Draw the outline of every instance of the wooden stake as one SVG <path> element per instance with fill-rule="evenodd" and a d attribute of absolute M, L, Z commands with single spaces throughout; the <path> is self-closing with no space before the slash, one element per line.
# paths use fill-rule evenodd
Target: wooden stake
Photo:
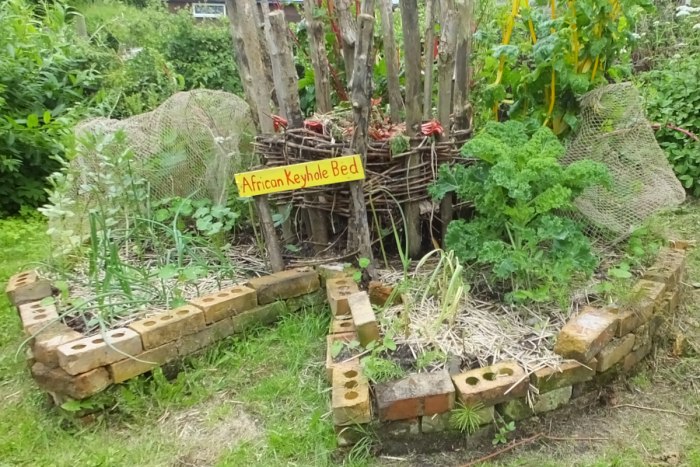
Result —
<path fill-rule="evenodd" d="M 253 197 L 260 219 L 262 230 L 270 257 L 270 264 L 273 272 L 284 271 L 284 262 L 281 253 L 280 247 L 272 218 L 267 195 L 259 195 Z"/>
<path fill-rule="evenodd" d="M 362 0 L 361 3 L 361 12 L 362 14 L 366 14 L 373 17 L 375 16 L 376 0 Z"/>
<path fill-rule="evenodd" d="M 288 38 L 287 27 L 283 10 L 278 10 L 269 14 L 270 35 L 268 41 L 275 44 L 274 48 L 271 46 L 273 63 L 276 63 L 278 76 L 275 84 L 280 101 L 280 107 L 286 116 L 289 128 L 302 128 L 304 124 L 298 90 L 298 79 L 291 47 Z"/>
<path fill-rule="evenodd" d="M 392 8 L 393 4 L 392 0 L 378 0 L 382 27 L 382 35 L 384 47 L 388 92 L 389 96 L 391 121 L 394 123 L 399 123 L 399 113 L 403 108 L 403 100 L 401 96 L 399 80 L 398 60 L 396 46 Z"/>
<path fill-rule="evenodd" d="M 366 166 L 367 154 L 369 121 L 371 109 L 372 83 L 374 17 L 361 13 L 358 17 L 358 38 L 354 62 L 355 66 L 353 73 L 352 100 L 354 127 L 352 142 L 353 151 L 360 155 L 364 166 Z M 354 229 L 357 235 L 358 247 L 361 256 L 370 260 L 373 259 L 367 214 L 362 185 L 363 181 L 354 181 L 349 183 L 351 193 L 353 214 L 350 221 L 350 229 Z M 376 274 L 372 263 L 367 269 L 372 277 Z M 349 251 L 355 250 L 354 245 L 349 245 Z"/>
<path fill-rule="evenodd" d="M 332 110 L 331 97 L 331 91 L 329 77 L 329 64 L 325 47 L 325 35 L 322 22 L 317 18 L 314 17 L 314 11 L 317 6 L 316 0 L 304 0 L 304 9 L 310 49 L 310 56 L 314 70 L 317 111 L 320 113 L 327 113 Z"/>
<path fill-rule="evenodd" d="M 348 89 L 350 89 L 354 65 L 354 61 L 356 34 L 355 18 L 351 10 L 351 0 L 337 0 L 337 7 L 339 28 L 341 33 L 346 79 Z"/>
<path fill-rule="evenodd" d="M 438 119 L 446 134 L 444 138 L 449 139 L 451 128 L 450 118 L 452 102 L 452 85 L 455 68 L 455 59 L 457 32 L 457 20 L 454 0 L 439 0 L 440 10 L 440 40 L 438 48 L 438 104 L 437 113 Z M 452 193 L 448 193 L 441 202 L 442 240 L 442 246 L 445 247 L 445 239 L 447 232 L 447 228 L 453 217 L 453 210 Z"/>
<path fill-rule="evenodd" d="M 432 120 L 432 100 L 433 78 L 434 52 L 435 30 L 435 5 L 437 0 L 427 0 L 426 9 L 425 55 L 424 62 L 424 72 L 423 117 L 424 120 Z"/>
<path fill-rule="evenodd" d="M 473 7 L 472 0 L 456 0 L 459 29 L 457 40 L 457 44 L 455 68 L 455 77 L 454 114 L 455 126 L 457 130 L 464 130 L 469 129 L 472 115 L 472 108 L 469 99 L 469 64 L 471 53 L 471 46 Z"/>
<path fill-rule="evenodd" d="M 405 85 L 406 133 L 409 137 L 420 135 L 421 117 L 421 58 L 420 35 L 417 0 L 400 0 L 404 46 Z M 407 255 L 411 258 L 417 258 L 421 251 L 421 231 L 419 202 L 412 201 L 404 204 L 404 214 L 406 218 L 408 243 Z M 416 167 L 421 163 L 420 154 L 412 154 L 406 161 L 409 177 L 418 175 Z"/>

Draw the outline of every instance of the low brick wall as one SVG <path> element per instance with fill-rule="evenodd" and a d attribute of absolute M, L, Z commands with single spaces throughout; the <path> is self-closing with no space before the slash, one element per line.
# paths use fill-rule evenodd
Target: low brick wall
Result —
<path fill-rule="evenodd" d="M 348 286 L 352 279 L 335 279 L 327 283 L 328 298 L 336 312 L 327 341 L 326 370 L 332 389 L 332 411 L 339 447 L 350 446 L 370 431 L 378 436 L 384 453 L 393 455 L 470 447 L 475 443 L 492 440 L 495 414 L 507 422 L 520 420 L 560 408 L 587 390 L 612 382 L 616 376 L 630 370 L 650 353 L 657 331 L 666 317 L 674 312 L 681 299 L 681 279 L 685 265 L 685 242 L 676 242 L 673 248 L 662 248 L 654 265 L 648 269 L 633 289 L 629 303 L 622 307 L 610 306 L 601 309 L 586 307 L 565 325 L 558 336 L 554 351 L 567 360 L 557 368 L 541 368 L 528 372 L 514 361 L 507 361 L 457 374 L 449 374 L 446 370 L 436 373 L 417 373 L 398 380 L 372 386 L 363 375 L 358 359 L 346 359 L 341 363 L 334 363 L 330 350 L 334 341 L 368 340 L 376 333 L 376 321 L 367 300 L 367 294 Z M 468 437 L 458 431 L 451 417 L 457 404 L 478 408 L 483 425 Z"/>
<path fill-rule="evenodd" d="M 63 323 L 55 306 L 41 306 L 41 300 L 53 294 L 50 282 L 38 278 L 36 271 L 26 271 L 11 277 L 6 292 L 11 302 L 18 310 L 26 335 L 30 338 L 28 352 L 28 364 L 33 377 L 40 388 L 50 394 L 57 404 L 83 399 L 103 390 L 112 384 L 119 383 L 147 372 L 159 366 L 197 351 L 220 339 L 239 333 L 260 323 L 269 324 L 285 314 L 294 312 L 304 307 L 326 304 L 326 293 L 321 288 L 319 273 L 310 268 L 299 268 L 249 280 L 245 285 L 235 286 L 191 300 L 189 304 L 163 313 L 154 313 L 125 327 L 89 336 L 79 333 Z"/>

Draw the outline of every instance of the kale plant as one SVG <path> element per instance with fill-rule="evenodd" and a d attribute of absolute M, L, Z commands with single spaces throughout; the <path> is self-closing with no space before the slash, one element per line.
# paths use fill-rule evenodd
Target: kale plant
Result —
<path fill-rule="evenodd" d="M 572 276 L 578 273 L 590 275 L 599 263 L 577 222 L 558 213 L 573 209 L 572 201 L 587 187 L 598 184 L 609 185 L 610 179 L 605 165 L 591 161 L 578 161 L 564 168 L 557 161 L 566 151 L 550 129 L 541 126 L 530 138 L 523 124 L 515 120 L 503 123 L 489 122 L 484 131 L 462 146 L 462 156 L 481 159 L 478 163 L 469 167 L 444 165 L 440 168 L 438 181 L 429 188 L 433 198 L 442 199 L 448 192 L 455 191 L 459 199 L 473 202 L 476 211 L 470 222 L 461 219 L 450 222 L 445 244 L 462 260 L 490 266 L 493 280 L 509 283 L 513 292 L 511 297 L 517 299 L 549 300 L 550 285 L 567 283 Z"/>

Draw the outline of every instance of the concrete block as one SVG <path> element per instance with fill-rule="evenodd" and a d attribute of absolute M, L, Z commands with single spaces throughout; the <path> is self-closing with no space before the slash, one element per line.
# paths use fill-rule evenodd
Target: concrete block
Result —
<path fill-rule="evenodd" d="M 624 358 L 623 365 L 623 370 L 626 372 L 630 371 L 633 367 L 637 365 L 640 361 L 650 353 L 652 349 L 652 343 L 650 342 L 645 345 L 633 351 Z"/>
<path fill-rule="evenodd" d="M 618 337 L 623 337 L 648 322 L 654 312 L 657 308 L 661 309 L 666 287 L 664 283 L 650 281 L 642 279 L 638 281 L 632 291 L 632 299 L 633 303 L 630 306 L 618 311 L 619 325 L 615 335 Z"/>
<path fill-rule="evenodd" d="M 184 356 L 195 352 L 217 341 L 227 337 L 234 333 L 233 323 L 231 318 L 227 318 L 216 322 L 195 333 L 186 335 L 179 339 L 176 343 L 179 356 Z"/>
<path fill-rule="evenodd" d="M 618 325 L 618 317 L 608 311 L 587 307 L 582 312 L 564 325 L 558 336 L 553 351 L 566 359 L 573 359 L 585 364 L 589 361 L 613 338 Z"/>
<path fill-rule="evenodd" d="M 644 272 L 643 279 L 666 284 L 667 290 L 672 290 L 680 283 L 685 265 L 685 256 L 684 252 L 670 248 L 664 247 L 659 250 L 660 251 L 654 264 Z"/>
<path fill-rule="evenodd" d="M 341 315 L 335 316 L 331 319 L 330 332 L 332 334 L 344 333 L 349 332 L 355 332 L 356 330 L 354 322 L 351 315 Z"/>
<path fill-rule="evenodd" d="M 130 323 L 128 327 L 140 334 L 144 350 L 154 349 L 163 345 L 169 342 L 177 340 L 187 335 L 204 329 L 206 325 L 203 311 L 195 306 L 187 305 L 162 313 L 158 313 L 147 317 L 141 320 Z"/>
<path fill-rule="evenodd" d="M 572 394 L 572 386 L 568 386 L 553 390 L 549 392 L 535 396 L 535 403 L 533 407 L 535 413 L 543 413 L 555 410 L 560 407 L 567 404 L 571 398 Z"/>
<path fill-rule="evenodd" d="M 611 341 L 600 351 L 596 357 L 598 363 L 596 369 L 599 372 L 604 372 L 620 361 L 632 351 L 635 343 L 635 334 L 628 334 L 621 338 L 616 338 Z"/>
<path fill-rule="evenodd" d="M 140 335 L 131 329 L 125 328 L 120 328 L 105 332 L 105 336 L 97 335 L 77 340 L 57 347 L 57 352 L 60 366 L 67 372 L 72 375 L 83 373 L 98 367 L 105 366 L 125 358 L 129 355 L 134 356 L 140 354 L 143 350 Z"/>
<path fill-rule="evenodd" d="M 345 264 L 336 262 L 337 263 L 330 263 L 321 265 L 317 265 L 315 269 L 319 276 L 321 286 L 326 288 L 327 281 L 330 279 L 337 279 L 351 276 L 346 270 Z"/>
<path fill-rule="evenodd" d="M 6 293 L 9 300 L 15 307 L 31 302 L 36 302 L 52 295 L 52 290 L 50 282 L 39 278 L 35 270 L 28 270 L 15 275 L 10 278 L 6 287 Z"/>
<path fill-rule="evenodd" d="M 479 403 L 485 406 L 490 406 L 526 395 L 529 387 L 529 380 L 526 376 L 525 371 L 513 360 L 482 368 L 468 371 L 451 377 L 457 392 L 457 398 L 466 406 L 472 407 Z"/>
<path fill-rule="evenodd" d="M 37 361 L 31 369 L 32 376 L 41 389 L 50 393 L 63 395 L 78 400 L 83 399 L 103 390 L 111 384 L 111 380 L 106 369 L 101 367 L 76 375 L 71 375 L 61 368 L 50 368 Z"/>
<path fill-rule="evenodd" d="M 311 293 L 288 299 L 285 302 L 290 312 L 295 312 L 303 308 L 311 308 L 323 306 L 327 303 L 326 293 L 323 289 L 319 289 Z"/>
<path fill-rule="evenodd" d="M 256 291 L 246 286 L 235 286 L 209 295 L 191 300 L 189 304 L 203 310 L 206 323 L 209 324 L 231 316 L 236 315 L 256 307 L 258 303 Z"/>
<path fill-rule="evenodd" d="M 399 380 L 382 383 L 375 386 L 375 390 L 380 421 L 400 420 L 419 417 L 425 415 L 447 412 L 454 408 L 455 398 L 455 390 L 448 372 L 441 371 L 434 373 L 422 373 L 412 374 Z"/>
<path fill-rule="evenodd" d="M 520 397 L 496 405 L 497 412 L 507 421 L 517 421 L 531 417 L 534 415 L 534 410 L 529 406 L 525 397 Z"/>
<path fill-rule="evenodd" d="M 275 321 L 284 314 L 288 314 L 289 310 L 286 306 L 285 302 L 279 301 L 257 307 L 234 316 L 231 318 L 234 333 L 240 333 L 253 327 L 258 324 L 269 324 Z"/>
<path fill-rule="evenodd" d="M 348 332 L 344 333 L 331 334 L 327 336 L 326 370 L 327 378 L 331 383 L 333 379 L 333 369 L 335 365 L 334 360 L 332 354 L 332 348 L 333 342 L 337 341 L 341 341 L 347 343 L 357 339 L 357 334 L 354 332 Z"/>
<path fill-rule="evenodd" d="M 380 340 L 380 334 L 378 324 L 367 293 L 365 292 L 359 292 L 348 297 L 348 302 L 360 343 L 365 347 L 371 342 Z"/>
<path fill-rule="evenodd" d="M 81 339 L 85 336 L 66 325 L 62 322 L 58 321 L 42 331 L 35 336 L 33 346 L 35 359 L 50 368 L 55 368 L 59 366 L 59 361 L 57 352 L 57 348 L 61 345 Z"/>
<path fill-rule="evenodd" d="M 380 306 L 384 306 L 391 295 L 394 289 L 394 287 L 384 285 L 378 281 L 371 281 L 369 284 L 368 289 L 370 301 L 373 305 Z M 392 304 L 400 304 L 402 300 L 401 296 L 397 294 L 393 300 Z"/>
<path fill-rule="evenodd" d="M 593 359 L 584 365 L 578 362 L 562 362 L 558 368 L 544 368 L 537 371 L 530 375 L 530 383 L 538 389 L 539 393 L 545 393 L 556 389 L 591 380 L 595 374 L 597 363 L 597 359 Z"/>
<path fill-rule="evenodd" d="M 326 289 L 328 301 L 333 315 L 335 316 L 351 314 L 348 302 L 348 297 L 353 294 L 360 292 L 356 282 L 352 278 L 344 277 L 342 278 L 326 280 Z"/>
<path fill-rule="evenodd" d="M 371 405 L 369 393 L 369 385 L 366 379 L 361 372 L 361 367 L 355 362 L 336 366 L 333 372 L 332 395 L 332 409 L 333 421 L 335 425 L 340 426 L 353 425 L 371 422 Z"/>
<path fill-rule="evenodd" d="M 316 291 L 320 288 L 320 283 L 318 274 L 311 268 L 297 268 L 299 269 L 288 270 L 249 280 L 246 285 L 257 292 L 257 298 L 260 305 L 271 303 L 278 300 L 284 300 Z"/>
<path fill-rule="evenodd" d="M 177 342 L 170 342 L 162 346 L 154 348 L 135 356 L 138 360 L 127 358 L 106 366 L 114 383 L 119 383 L 147 372 L 174 359 L 178 356 Z"/>
<path fill-rule="evenodd" d="M 23 327 L 27 336 L 32 336 L 42 329 L 49 325 L 53 322 L 58 320 L 58 314 L 55 305 L 49 305 L 43 306 L 38 302 L 30 302 L 19 306 L 19 312 Z"/>

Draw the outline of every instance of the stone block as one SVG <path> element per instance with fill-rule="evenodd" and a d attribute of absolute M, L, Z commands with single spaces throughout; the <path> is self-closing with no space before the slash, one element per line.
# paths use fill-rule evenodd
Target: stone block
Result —
<path fill-rule="evenodd" d="M 49 305 L 43 306 L 38 302 L 30 302 L 18 307 L 20 316 L 26 335 L 32 336 L 55 321 L 57 321 L 59 317 L 55 305 Z"/>
<path fill-rule="evenodd" d="M 319 275 L 320 283 L 322 287 L 326 287 L 327 281 L 330 279 L 337 279 L 351 276 L 346 270 L 345 264 L 336 262 L 337 263 L 330 263 L 316 266 L 316 271 Z"/>
<path fill-rule="evenodd" d="M 623 370 L 626 372 L 630 371 L 633 367 L 637 365 L 640 361 L 650 353 L 652 349 L 652 343 L 650 342 L 645 345 L 633 351 L 624 358 L 623 365 Z"/>
<path fill-rule="evenodd" d="M 448 412 L 454 408 L 455 398 L 455 390 L 447 370 L 434 373 L 422 373 L 412 374 L 399 380 L 382 383 L 375 386 L 375 391 L 379 413 L 379 419 L 382 421 L 401 420 L 439 413 Z"/>
<path fill-rule="evenodd" d="M 341 341 L 347 343 L 357 339 L 357 334 L 354 332 L 347 332 L 345 333 L 331 334 L 327 336 L 327 343 L 326 366 L 326 372 L 328 380 L 332 382 L 333 376 L 333 369 L 335 365 L 334 360 L 332 354 L 332 348 L 333 342 L 337 341 Z"/>
<path fill-rule="evenodd" d="M 620 338 L 615 338 L 611 341 L 600 351 L 596 357 L 597 361 L 597 365 L 596 370 L 599 372 L 604 372 L 620 361 L 632 351 L 635 343 L 635 334 L 628 334 Z"/>
<path fill-rule="evenodd" d="M 666 287 L 664 283 L 650 281 L 642 279 L 637 282 L 632 291 L 632 299 L 633 303 L 627 308 L 618 310 L 619 324 L 616 334 L 617 337 L 623 337 L 649 321 L 656 308 L 661 309 Z"/>
<path fill-rule="evenodd" d="M 650 322 L 644 325 L 637 328 L 634 332 L 635 339 L 631 350 L 634 351 L 642 347 L 647 345 L 651 342 L 650 327 Z"/>
<path fill-rule="evenodd" d="M 348 302 L 348 297 L 353 294 L 360 292 L 356 282 L 351 278 L 343 277 L 345 278 L 333 279 L 327 280 L 326 285 L 327 298 L 333 315 L 335 316 L 351 314 Z"/>
<path fill-rule="evenodd" d="M 526 376 L 525 371 L 513 360 L 482 368 L 468 371 L 451 377 L 456 388 L 458 400 L 466 406 L 472 407 L 479 403 L 485 406 L 490 406 L 526 395 L 529 387 L 529 380 Z"/>
<path fill-rule="evenodd" d="M 613 338 L 618 325 L 618 317 L 608 311 L 587 307 L 582 312 L 564 325 L 558 336 L 554 348 L 554 352 L 567 359 L 573 359 L 584 364 L 589 361 Z"/>
<path fill-rule="evenodd" d="M 52 290 L 50 282 L 39 278 L 35 270 L 30 270 L 15 275 L 10 278 L 6 287 L 6 293 L 9 300 L 15 307 L 31 302 L 36 302 L 52 295 Z"/>
<path fill-rule="evenodd" d="M 62 322 L 58 321 L 42 331 L 35 336 L 33 346 L 35 359 L 50 368 L 55 368 L 59 366 L 59 361 L 57 352 L 57 348 L 61 345 L 81 339 L 85 336 L 66 325 Z"/>
<path fill-rule="evenodd" d="M 234 333 L 232 318 L 227 318 L 208 325 L 203 329 L 195 333 L 186 335 L 179 339 L 176 343 L 179 356 L 184 356 L 195 352 L 217 341 L 227 337 Z"/>
<path fill-rule="evenodd" d="M 421 416 L 421 428 L 423 433 L 429 433 L 445 431 L 459 431 L 459 427 L 455 423 L 453 416 L 455 414 L 455 410 L 438 414 Z M 476 411 L 476 415 L 482 421 L 478 424 L 481 426 L 491 424 L 494 420 L 495 410 L 495 406 L 489 406 L 487 407 L 482 407 Z"/>
<path fill-rule="evenodd" d="M 294 312 L 306 307 L 311 308 L 317 307 L 327 304 L 326 292 L 322 289 L 319 289 L 314 292 L 296 297 L 288 299 L 285 302 L 289 311 Z"/>
<path fill-rule="evenodd" d="M 157 367 L 171 360 L 175 359 L 178 355 L 177 342 L 170 342 L 154 349 L 153 348 L 134 357 L 137 359 L 127 358 L 106 366 L 114 383 L 119 383 L 127 380 L 152 370 Z"/>
<path fill-rule="evenodd" d="M 290 313 L 284 301 L 279 301 L 260 306 L 231 317 L 234 333 L 241 333 L 253 327 L 258 324 L 269 324 L 275 321 L 284 314 Z"/>
<path fill-rule="evenodd" d="M 154 314 L 143 319 L 130 323 L 128 327 L 138 333 L 141 337 L 144 350 L 154 349 L 168 343 L 179 339 L 187 335 L 204 329 L 206 325 L 203 311 L 196 307 L 190 305 L 186 305 L 166 312 Z"/>
<path fill-rule="evenodd" d="M 535 403 L 533 407 L 535 413 L 543 413 L 552 411 L 567 404 L 571 398 L 572 394 L 572 386 L 568 386 L 553 390 L 549 392 L 535 396 Z"/>
<path fill-rule="evenodd" d="M 133 356 L 140 354 L 143 350 L 140 335 L 131 329 L 124 328 L 108 331 L 103 335 L 97 335 L 77 340 L 57 347 L 57 352 L 60 366 L 71 375 L 83 373 L 98 367 L 105 366 L 123 359 L 128 355 Z"/>
<path fill-rule="evenodd" d="M 380 334 L 378 324 L 367 293 L 365 292 L 359 292 L 348 297 L 348 302 L 360 343 L 364 348 L 371 342 L 380 340 Z"/>
<path fill-rule="evenodd" d="M 299 269 L 288 270 L 249 280 L 246 285 L 257 292 L 257 298 L 260 305 L 271 303 L 278 300 L 284 300 L 313 292 L 320 288 L 320 283 L 318 274 L 311 268 L 297 268 Z"/>
<path fill-rule="evenodd" d="M 380 306 L 384 306 L 391 295 L 394 289 L 394 287 L 384 285 L 378 281 L 371 281 L 369 284 L 368 289 L 370 301 L 373 305 Z M 402 300 L 400 295 L 395 295 L 392 304 L 400 304 Z"/>
<path fill-rule="evenodd" d="M 71 375 L 61 368 L 50 368 L 37 361 L 34 365 L 31 370 L 32 375 L 38 386 L 43 390 L 53 394 L 58 394 L 79 400 L 83 399 L 103 390 L 111 384 L 111 379 L 106 369 L 101 367 L 76 375 Z"/>
<path fill-rule="evenodd" d="M 680 283 L 683 271 L 685 267 L 685 256 L 684 252 L 670 248 L 664 247 L 659 250 L 660 251 L 654 264 L 644 272 L 643 279 L 656 282 L 664 283 L 670 291 Z"/>
<path fill-rule="evenodd" d="M 517 421 L 531 417 L 534 415 L 534 410 L 529 406 L 525 397 L 519 397 L 496 405 L 497 412 L 507 421 Z"/>
<path fill-rule="evenodd" d="M 340 426 L 353 425 L 371 422 L 371 405 L 369 393 L 369 385 L 361 371 L 361 367 L 354 362 L 335 366 L 333 373 L 332 392 L 332 409 L 333 421 L 335 425 Z"/>
<path fill-rule="evenodd" d="M 378 425 L 376 433 L 381 440 L 402 438 L 419 436 L 421 432 L 421 428 L 420 419 L 416 417 L 413 418 L 384 422 Z"/>
<path fill-rule="evenodd" d="M 330 332 L 332 334 L 351 332 L 355 332 L 356 330 L 354 322 L 351 315 L 339 315 L 335 316 L 331 319 Z"/>
<path fill-rule="evenodd" d="M 597 363 L 597 359 L 593 359 L 584 365 L 578 362 L 562 362 L 557 369 L 548 367 L 538 370 L 530 375 L 530 383 L 538 389 L 539 393 L 545 393 L 556 389 L 591 380 L 595 374 Z"/>
<path fill-rule="evenodd" d="M 190 305 L 197 307 L 203 311 L 206 323 L 209 324 L 231 316 L 236 315 L 256 307 L 258 303 L 256 291 L 246 286 L 235 286 L 206 296 L 196 298 L 190 301 Z"/>

